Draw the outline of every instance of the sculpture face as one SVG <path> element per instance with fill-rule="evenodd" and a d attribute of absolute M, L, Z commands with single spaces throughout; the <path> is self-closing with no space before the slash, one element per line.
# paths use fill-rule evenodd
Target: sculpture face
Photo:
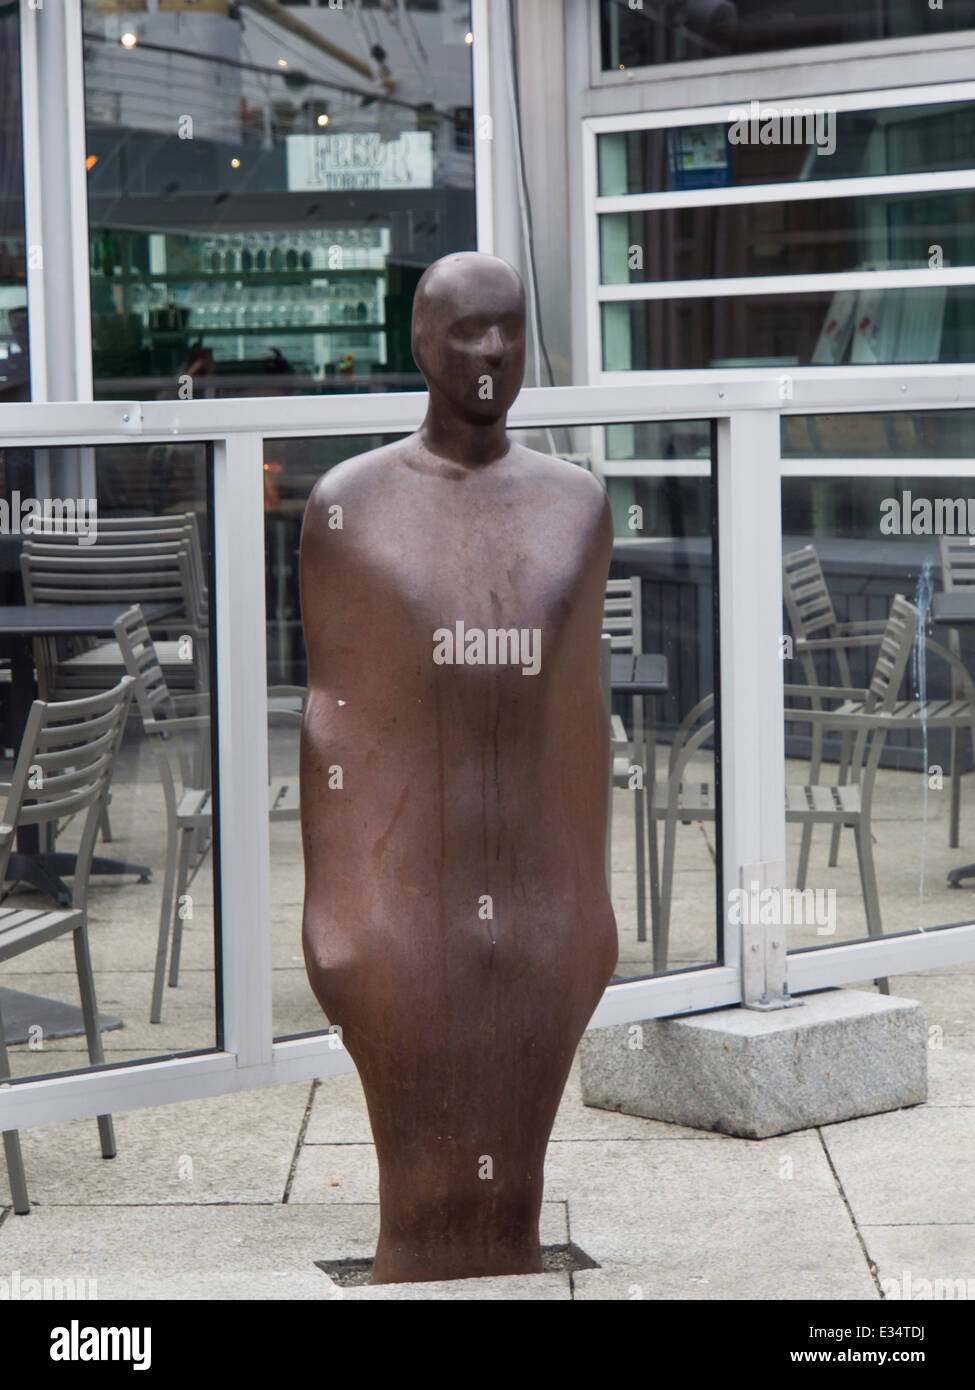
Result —
<path fill-rule="evenodd" d="M 416 291 L 413 320 L 413 353 L 437 404 L 445 403 L 469 423 L 489 424 L 505 416 L 522 385 L 525 357 L 525 297 L 519 276 L 504 260 L 476 253 L 457 253 L 434 263 L 424 274 Z"/>

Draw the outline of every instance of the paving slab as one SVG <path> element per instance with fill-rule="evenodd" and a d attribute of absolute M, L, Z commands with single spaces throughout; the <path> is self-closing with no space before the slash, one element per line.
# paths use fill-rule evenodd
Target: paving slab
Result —
<path fill-rule="evenodd" d="M 315 1090 L 310 1117 L 305 1135 L 305 1144 L 372 1144 L 372 1136 L 365 1099 L 358 1075 L 353 1073 L 324 1078 Z"/>
<path fill-rule="evenodd" d="M 80 1120 L 21 1131 L 28 1187 L 32 1202 L 43 1208 L 101 1204 L 195 1204 L 211 1202 L 281 1202 L 311 1087 L 303 1082 L 116 1115 L 115 1120 L 118 1154 L 108 1162 L 100 1156 L 95 1119 Z"/>
<path fill-rule="evenodd" d="M 860 1246 L 816 1133 L 807 1132 L 764 1141 L 731 1140 L 718 1145 L 687 1142 L 609 1143 L 601 1162 L 577 1150 L 594 1150 L 597 1145 L 554 1144 L 550 1162 L 560 1167 L 546 1191 L 553 1197 L 567 1186 L 570 1239 L 622 1282 L 606 1283 L 607 1273 L 593 1287 L 605 1283 L 606 1292 L 592 1296 L 626 1297 L 629 1283 L 641 1284 L 640 1277 L 626 1278 L 632 1266 L 656 1272 L 647 1297 L 801 1297 L 868 1298 L 876 1295 Z M 581 1273 L 572 1277 L 578 1291 L 584 1282 Z M 786 1296 L 774 1290 L 792 1289 Z"/>
<path fill-rule="evenodd" d="M 926 1106 L 864 1118 L 822 1129 L 823 1139 L 856 1221 L 865 1225 L 963 1224 L 975 1221 L 975 1107 L 957 1108 Z"/>
<path fill-rule="evenodd" d="M 346 1301 L 569 1301 L 572 1297 L 569 1276 L 565 1274 L 541 1274 L 525 1276 L 517 1276 L 351 1287 L 340 1290 Z"/>
<path fill-rule="evenodd" d="M 378 1233 L 378 1210 L 372 1207 L 359 1215 L 364 1239 L 352 1240 L 346 1214 L 280 1204 L 266 1205 L 37 1208 L 28 1218 L 8 1218 L 0 1228 L 0 1273 L 8 1279 L 15 1269 L 22 1277 L 81 1281 L 95 1280 L 95 1295 L 101 1299 L 333 1299 L 332 1282 L 315 1265 L 315 1259 L 332 1258 L 331 1250 L 371 1253 Z M 341 1239 L 334 1228 L 345 1225 Z"/>
<path fill-rule="evenodd" d="M 742 1247 L 736 1250 L 722 1236 L 712 1250 L 688 1251 L 683 1259 L 678 1251 L 664 1253 L 653 1263 L 579 1271 L 572 1275 L 574 1301 L 710 1301 L 861 1300 L 879 1300 L 879 1293 L 865 1266 L 847 1270 L 835 1264 L 827 1274 L 817 1257 L 802 1258 L 794 1248 L 785 1259 L 777 1255 L 768 1261 L 751 1261 Z M 844 1256 L 844 1249 L 829 1241 L 821 1253 L 835 1260 Z"/>
<path fill-rule="evenodd" d="M 928 1048 L 928 1104 L 934 1106 L 975 1107 L 975 1036 L 950 1035 L 943 1038 L 940 1046 Z"/>
<path fill-rule="evenodd" d="M 869 1256 L 875 1263 L 885 1296 L 892 1299 L 975 1299 L 975 1224 L 925 1225 L 864 1226 L 861 1231 Z M 924 1281 L 932 1286 L 925 1291 Z"/>

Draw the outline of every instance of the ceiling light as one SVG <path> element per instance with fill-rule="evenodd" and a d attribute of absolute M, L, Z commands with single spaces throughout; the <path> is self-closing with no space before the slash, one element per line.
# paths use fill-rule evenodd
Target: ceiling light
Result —
<path fill-rule="evenodd" d="M 136 34 L 130 31 L 127 31 L 121 35 L 119 41 L 122 47 L 128 50 L 134 49 L 138 43 L 138 39 Z"/>

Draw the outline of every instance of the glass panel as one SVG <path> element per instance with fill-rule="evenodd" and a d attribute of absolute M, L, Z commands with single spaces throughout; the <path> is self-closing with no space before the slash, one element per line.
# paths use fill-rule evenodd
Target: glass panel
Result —
<path fill-rule="evenodd" d="M 606 595 L 606 630 L 615 638 L 616 660 L 608 673 L 616 722 L 615 781 L 608 845 L 612 863 L 611 893 L 619 932 L 618 980 L 712 964 L 719 959 L 714 736 L 706 729 L 699 745 L 687 750 L 685 799 L 675 804 L 688 818 L 669 817 L 675 858 L 666 874 L 667 799 L 660 793 L 681 723 L 700 700 L 714 693 L 715 616 L 710 425 L 704 422 L 654 424 L 509 432 L 513 440 L 595 470 L 604 467 L 616 534 L 611 572 L 616 591 Z M 340 461 L 392 441 L 395 435 L 265 441 L 269 684 L 304 685 L 306 670 L 298 591 L 298 549 L 304 504 L 319 475 Z M 307 983 L 301 948 L 303 865 L 299 828 L 294 822 L 271 821 L 272 931 L 275 1033 L 283 1037 L 324 1027 L 323 1017 Z M 297 722 L 286 717 L 271 726 L 272 777 L 294 779 L 298 753 Z M 657 864 L 652 862 L 647 812 L 657 785 Z M 634 652 L 652 659 L 635 673 Z M 634 689 L 637 674 L 649 682 L 645 692 Z M 714 717 L 708 708 L 691 733 Z M 634 584 L 640 621 L 632 616 Z M 669 941 L 662 921 L 668 904 Z"/>
<path fill-rule="evenodd" d="M 909 0 L 879 0 L 866 6 L 824 7 L 821 0 L 794 0 L 786 9 L 766 4 L 733 3 L 729 0 L 698 0 L 676 8 L 626 0 L 600 0 L 599 8 L 602 69 L 609 70 L 807 47 L 957 32 L 975 27 L 975 3 L 964 0 L 943 8 Z"/>
<path fill-rule="evenodd" d="M 654 811 L 648 849 L 658 842 L 659 870 L 647 854 L 646 942 L 639 927 L 638 814 L 630 782 L 641 751 L 632 741 L 616 749 L 612 823 L 612 893 L 620 937 L 619 978 L 633 978 L 713 964 L 721 959 L 721 925 L 718 920 L 720 831 L 715 809 L 721 802 L 713 731 L 695 745 L 695 736 L 714 723 L 717 615 L 713 558 L 716 509 L 709 421 L 669 421 L 613 425 L 590 431 L 593 451 L 602 458 L 616 535 L 610 579 L 636 582 L 641 608 L 640 650 L 665 657 L 667 690 L 643 701 Z M 639 734 L 639 702 L 623 688 L 614 688 L 613 707 L 631 741 Z M 687 754 L 679 778 L 669 776 L 671 760 Z M 696 720 L 690 716 L 701 701 L 709 701 Z M 681 787 L 672 800 L 667 794 L 677 779 Z M 672 868 L 668 868 L 668 838 L 673 842 Z"/>
<path fill-rule="evenodd" d="M 410 304 L 425 266 L 449 251 L 474 247 L 471 49 L 464 41 L 469 14 L 417 10 L 401 25 L 394 10 L 377 9 L 367 22 L 373 41 L 365 46 L 358 7 L 310 7 L 284 21 L 219 0 L 178 0 L 145 9 L 139 0 L 85 0 L 86 97 L 94 367 L 98 399 L 409 389 L 420 383 L 410 352 Z"/>
<path fill-rule="evenodd" d="M 603 284 L 753 276 L 825 274 L 862 270 L 929 268 L 937 245 L 944 265 L 975 266 L 975 192 L 840 199 L 786 201 L 674 209 L 656 212 L 600 214 L 600 277 Z"/>
<path fill-rule="evenodd" d="M 794 914 L 789 938 L 793 949 L 813 948 L 868 936 L 950 925 L 972 917 L 970 898 L 950 888 L 949 876 L 975 857 L 970 806 L 975 655 L 975 612 L 955 614 L 951 625 L 937 620 L 943 592 L 953 586 L 969 609 L 970 540 L 975 534 L 975 505 L 971 504 L 975 459 L 967 476 L 921 476 L 893 467 L 889 477 L 784 478 L 782 482 L 783 551 L 786 559 L 785 667 L 787 784 L 787 884 L 807 891 L 787 909 Z M 875 432 L 875 453 L 883 458 L 883 421 L 890 417 L 862 416 L 856 423 Z M 810 685 L 840 691 L 815 700 L 804 693 Z M 960 826 L 953 832 L 953 797 L 960 793 Z M 879 642 L 886 629 L 886 667 L 878 666 Z M 808 864 L 802 868 L 803 838 L 808 839 Z M 816 721 L 802 719 L 812 709 Z"/>
<path fill-rule="evenodd" d="M 812 99 L 799 98 L 728 108 L 728 122 L 693 126 L 609 132 L 597 135 L 599 195 L 610 196 L 726 186 L 890 175 L 972 168 L 975 145 L 975 103 L 955 101 L 928 105 L 835 112 Z M 819 123 L 807 115 L 784 124 L 786 111 L 820 112 Z M 766 122 L 775 113 L 783 118 L 778 130 Z M 762 127 L 771 138 L 762 143 Z"/>
<path fill-rule="evenodd" d="M 938 362 L 975 361 L 975 287 L 936 286 L 923 288 L 725 296 L 602 303 L 603 369 L 607 371 L 724 367 Z"/>
<path fill-rule="evenodd" d="M 0 555 L 5 586 L 0 621 L 0 780 L 9 785 L 34 696 L 60 702 L 106 691 L 126 672 L 112 623 L 136 604 L 149 624 L 166 693 L 157 688 L 150 712 L 164 725 L 174 718 L 190 720 L 162 736 L 146 731 L 135 699 L 113 767 L 107 810 L 96 841 L 88 901 L 88 931 L 105 1058 L 110 1063 L 215 1047 L 218 1039 L 215 969 L 213 790 L 210 683 L 213 666 L 209 605 L 211 533 L 209 444 L 140 444 L 0 451 L 0 464 L 17 483 L 0 502 Z M 41 1075 L 81 1068 L 88 1063 L 71 931 L 0 961 L 0 1002 L 14 1076 Z M 64 815 L 55 830 L 23 824 L 0 789 L 0 819 L 20 825 L 0 897 L 0 954 L 3 958 L 3 913 L 47 911 L 70 892 L 86 814 Z M 160 938 L 168 958 L 156 965 Z"/>
<path fill-rule="evenodd" d="M 827 415 L 782 417 L 782 458 L 971 458 L 975 452 L 975 411 L 958 409 L 926 412 L 847 413 Z"/>
<path fill-rule="evenodd" d="M 0 6 L 0 402 L 25 401 L 30 397 L 28 349 L 25 225 L 22 150 L 19 33 L 19 21 L 16 5 Z M 0 495 L 5 484 L 0 477 Z"/>

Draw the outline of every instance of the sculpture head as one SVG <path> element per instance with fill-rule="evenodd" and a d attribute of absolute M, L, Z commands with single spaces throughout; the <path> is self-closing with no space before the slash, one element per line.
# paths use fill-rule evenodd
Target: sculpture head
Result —
<path fill-rule="evenodd" d="M 413 300 L 412 353 L 429 387 L 432 407 L 445 407 L 471 424 L 490 424 L 504 418 L 522 386 L 525 357 L 525 292 L 519 275 L 505 260 L 473 251 L 450 254 L 430 265 L 421 278 Z"/>

